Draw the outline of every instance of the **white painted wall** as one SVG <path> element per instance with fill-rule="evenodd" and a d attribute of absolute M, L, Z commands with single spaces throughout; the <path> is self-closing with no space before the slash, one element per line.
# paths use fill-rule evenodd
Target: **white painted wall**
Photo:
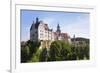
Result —
<path fill-rule="evenodd" d="M 40 23 L 38 29 L 38 39 L 41 40 L 45 40 L 44 35 L 46 34 L 44 33 L 45 31 L 43 23 Z"/>

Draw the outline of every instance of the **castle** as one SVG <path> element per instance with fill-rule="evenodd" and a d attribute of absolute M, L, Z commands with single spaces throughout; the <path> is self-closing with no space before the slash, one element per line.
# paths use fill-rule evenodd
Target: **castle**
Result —
<path fill-rule="evenodd" d="M 63 33 L 61 32 L 59 24 L 57 25 L 57 29 L 54 33 L 53 29 L 51 29 L 47 26 L 49 25 L 45 23 L 44 22 L 39 20 L 39 18 L 36 18 L 36 19 L 35 23 L 33 20 L 33 22 L 30 29 L 30 40 L 33 41 L 40 41 L 41 43 L 41 48 L 45 47 L 48 48 L 49 48 L 51 43 L 56 40 L 62 40 L 68 42 L 70 42 L 70 37 L 67 33 Z"/>

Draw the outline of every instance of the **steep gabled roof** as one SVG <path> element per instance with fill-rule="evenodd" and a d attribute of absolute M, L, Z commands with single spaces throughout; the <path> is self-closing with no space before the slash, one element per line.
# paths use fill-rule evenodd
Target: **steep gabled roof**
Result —
<path fill-rule="evenodd" d="M 32 29 L 34 25 L 34 21 L 31 26 L 30 30 L 32 30 Z"/>
<path fill-rule="evenodd" d="M 35 28 L 38 29 L 38 27 L 40 23 L 41 22 L 37 22 L 36 24 L 35 22 Z"/>

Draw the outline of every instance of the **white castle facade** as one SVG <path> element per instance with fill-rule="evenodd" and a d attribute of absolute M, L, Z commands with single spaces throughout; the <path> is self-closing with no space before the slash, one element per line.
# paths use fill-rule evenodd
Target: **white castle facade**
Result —
<path fill-rule="evenodd" d="M 67 42 L 70 42 L 70 37 L 67 33 L 63 33 L 61 32 L 59 24 L 57 25 L 57 29 L 55 33 L 52 28 L 51 30 L 48 26 L 49 25 L 43 22 L 44 21 L 39 21 L 39 20 L 37 17 L 35 23 L 33 20 L 33 22 L 30 29 L 30 40 L 33 41 L 40 41 L 42 45 L 42 47 L 47 47 L 47 49 L 50 45 L 52 41 L 59 40 L 63 40 Z"/>

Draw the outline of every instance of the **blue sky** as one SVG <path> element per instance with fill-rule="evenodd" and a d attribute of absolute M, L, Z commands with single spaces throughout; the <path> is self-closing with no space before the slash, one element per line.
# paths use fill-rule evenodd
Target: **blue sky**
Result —
<path fill-rule="evenodd" d="M 56 12 L 46 11 L 42 11 L 26 10 L 21 10 L 21 41 L 27 41 L 30 37 L 30 28 L 32 24 L 33 20 L 35 22 L 36 17 L 37 17 L 44 22 L 47 23 L 50 28 L 54 30 L 52 31 L 56 31 L 57 24 L 59 23 L 59 24 L 61 28 L 61 32 L 63 32 L 68 33 L 72 38 L 75 33 L 76 38 L 77 37 L 83 37 L 88 38 L 90 37 L 89 32 L 89 13 L 71 12 Z"/>

